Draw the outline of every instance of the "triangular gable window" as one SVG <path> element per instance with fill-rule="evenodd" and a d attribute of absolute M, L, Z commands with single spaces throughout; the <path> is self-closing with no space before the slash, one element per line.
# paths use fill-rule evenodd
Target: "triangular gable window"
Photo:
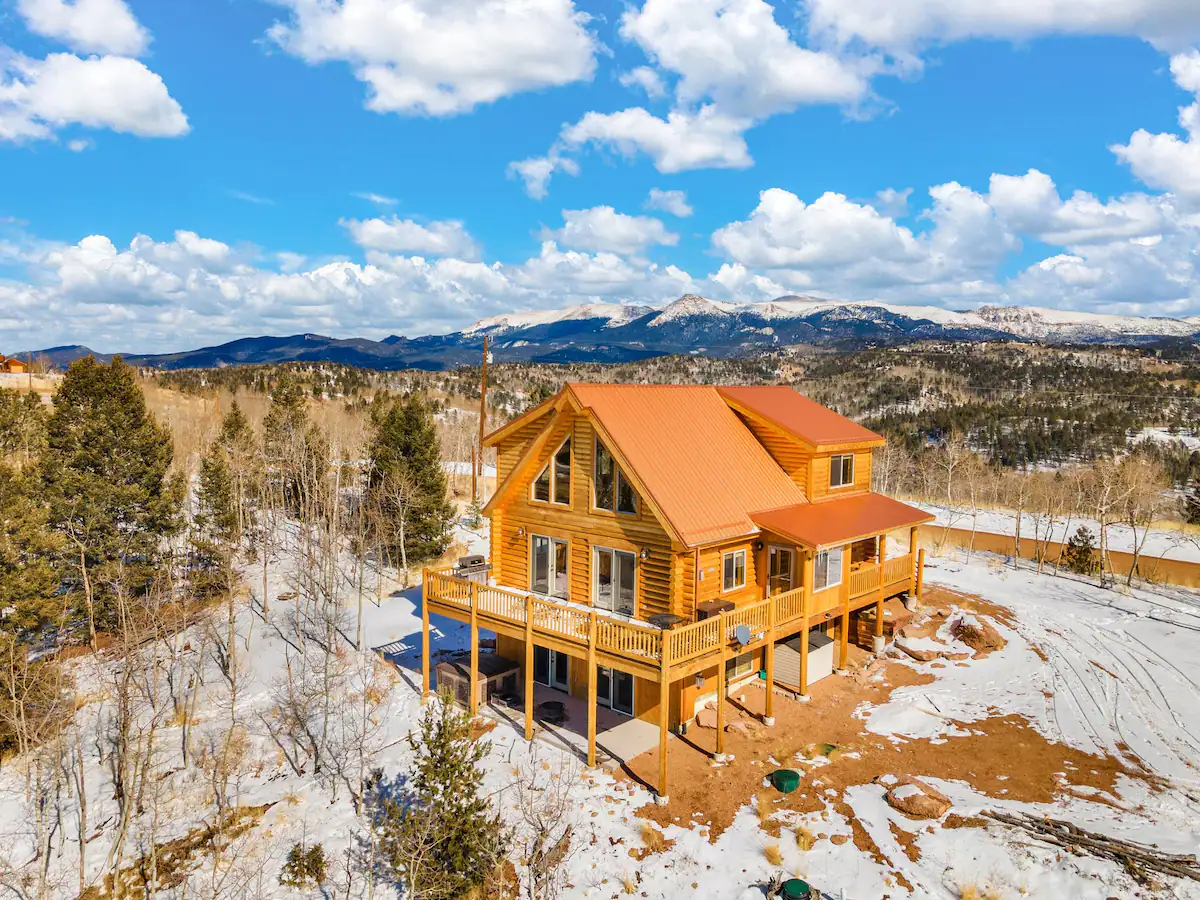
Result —
<path fill-rule="evenodd" d="M 596 439 L 594 491 L 593 501 L 595 508 L 628 514 L 636 514 L 638 499 L 633 486 L 623 474 L 610 452 L 601 441 Z"/>
<path fill-rule="evenodd" d="M 570 505 L 571 485 L 571 441 L 569 437 L 559 446 L 554 455 L 534 480 L 532 487 L 532 499 L 536 501 L 549 502 L 559 505 Z"/>

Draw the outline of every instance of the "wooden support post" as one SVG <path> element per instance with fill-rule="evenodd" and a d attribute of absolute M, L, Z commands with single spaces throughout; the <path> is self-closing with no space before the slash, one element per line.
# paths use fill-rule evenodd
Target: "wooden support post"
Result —
<path fill-rule="evenodd" d="M 589 620 L 587 662 L 588 685 L 587 692 L 587 711 L 588 767 L 595 767 L 596 763 L 597 698 L 597 670 L 596 655 L 597 633 L 597 614 L 594 610 L 590 613 Z"/>
<path fill-rule="evenodd" d="M 431 599 L 430 592 L 430 569 L 424 568 L 422 574 L 422 698 L 428 697 L 431 693 L 430 640 L 430 627 L 429 604 Z"/>
<path fill-rule="evenodd" d="M 839 659 L 838 668 L 843 670 L 847 668 L 848 662 L 849 630 L 850 625 L 849 596 L 849 582 L 848 573 L 844 572 L 842 584 L 840 590 L 842 606 L 839 633 Z"/>
<path fill-rule="evenodd" d="M 534 686 L 533 599 L 531 595 L 526 595 L 525 622 L 525 684 L 524 701 L 525 723 L 525 739 L 530 742 L 533 738 Z"/>
<path fill-rule="evenodd" d="M 724 736 L 726 697 L 728 688 L 726 678 L 726 664 L 728 640 L 727 628 L 725 623 L 726 611 L 722 609 L 719 613 L 719 629 L 720 651 L 717 666 L 717 703 L 715 757 L 719 761 L 724 761 Z"/>
<path fill-rule="evenodd" d="M 659 704 L 659 767 L 658 800 L 661 804 L 668 801 L 668 753 L 670 702 L 670 630 L 663 630 L 661 641 L 661 658 Z"/>
<path fill-rule="evenodd" d="M 469 600 L 470 606 L 470 675 L 469 710 L 471 715 L 475 716 L 478 711 L 478 653 L 479 649 L 477 616 L 478 598 L 478 583 L 473 581 L 470 584 Z"/>
<path fill-rule="evenodd" d="M 807 613 L 801 620 L 800 643 L 800 662 L 799 691 L 801 695 L 808 695 L 808 687 L 809 651 L 810 623 Z"/>
<path fill-rule="evenodd" d="M 923 599 L 923 573 L 925 561 L 925 549 L 921 548 L 918 553 L 917 559 L 915 593 L 919 604 Z"/>
<path fill-rule="evenodd" d="M 771 726 L 775 723 L 773 711 L 774 685 L 774 660 L 776 609 L 776 604 L 774 598 L 769 598 L 768 613 L 768 624 L 764 654 L 765 683 L 764 716 L 763 721 L 765 725 Z"/>

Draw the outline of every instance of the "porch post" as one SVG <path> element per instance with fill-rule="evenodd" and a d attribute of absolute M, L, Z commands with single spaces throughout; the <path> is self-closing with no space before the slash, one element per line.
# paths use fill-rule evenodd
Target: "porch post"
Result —
<path fill-rule="evenodd" d="M 776 611 L 776 600 L 772 597 L 768 597 L 768 617 L 767 640 L 764 650 L 764 666 L 766 678 L 766 693 L 764 703 L 764 714 L 763 723 L 768 726 L 773 726 L 775 722 L 773 712 L 774 680 L 774 655 Z"/>
<path fill-rule="evenodd" d="M 800 663 L 799 690 L 801 695 L 808 695 L 809 639 L 811 623 L 814 569 L 814 559 L 812 551 L 805 549 L 804 564 L 804 593 L 803 614 L 801 622 Z"/>
<path fill-rule="evenodd" d="M 534 682 L 533 678 L 534 670 L 533 613 L 533 600 L 531 595 L 526 595 L 525 624 L 525 683 L 524 702 L 525 724 L 525 739 L 529 741 L 533 740 Z"/>
<path fill-rule="evenodd" d="M 426 698 L 431 694 L 430 647 L 430 620 L 429 616 L 430 588 L 430 571 L 427 567 L 422 572 L 422 699 Z"/>
<path fill-rule="evenodd" d="M 719 620 L 720 650 L 717 667 L 717 704 L 715 757 L 717 761 L 724 761 L 724 734 L 727 685 L 726 678 L 726 651 L 728 640 L 727 630 L 725 624 L 726 612 L 722 609 L 719 613 Z"/>
<path fill-rule="evenodd" d="M 919 526 L 912 526 L 910 529 L 910 554 L 911 558 L 914 563 L 919 559 Z M 909 589 L 910 593 L 916 593 L 917 587 L 917 578 L 913 577 L 910 571 L 910 576 Z"/>
<path fill-rule="evenodd" d="M 668 800 L 668 758 L 670 683 L 670 630 L 663 630 L 661 641 L 661 657 L 659 703 L 659 768 L 658 803 L 665 804 Z"/>
<path fill-rule="evenodd" d="M 587 692 L 587 708 L 588 722 L 587 726 L 588 748 L 588 767 L 595 767 L 596 763 L 597 700 L 597 673 L 596 654 L 597 632 L 597 614 L 594 610 L 590 613 L 589 620 L 587 662 L 588 685 Z"/>
<path fill-rule="evenodd" d="M 469 599 L 470 605 L 470 681 L 471 687 L 469 705 L 470 715 L 475 716 L 478 711 L 478 627 L 477 618 L 478 596 L 478 582 L 472 581 L 470 585 Z"/>
<path fill-rule="evenodd" d="M 921 548 L 918 553 L 916 575 L 916 582 L 915 589 L 918 605 L 923 601 L 923 573 L 925 562 L 925 549 Z"/>
<path fill-rule="evenodd" d="M 849 594 L 849 571 L 843 571 L 843 580 L 840 587 L 841 603 L 842 608 L 841 612 L 839 642 L 839 663 L 838 668 L 843 670 L 847 668 L 848 662 L 849 630 L 850 613 L 849 608 L 850 599 Z"/>
<path fill-rule="evenodd" d="M 875 606 L 875 621 L 873 651 L 877 653 L 883 652 L 883 637 L 884 633 L 883 618 L 885 587 L 884 583 L 886 556 L 887 534 L 880 534 L 878 544 L 878 568 L 879 596 Z"/>

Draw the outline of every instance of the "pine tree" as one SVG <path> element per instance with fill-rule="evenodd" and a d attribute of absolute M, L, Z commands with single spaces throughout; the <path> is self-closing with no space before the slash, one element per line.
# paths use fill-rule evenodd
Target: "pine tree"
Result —
<path fill-rule="evenodd" d="M 436 702 L 428 704 L 420 722 L 420 735 L 407 737 L 414 756 L 411 777 L 399 791 L 377 790 L 373 802 L 380 852 L 411 897 L 427 900 L 456 900 L 484 883 L 502 859 L 511 834 L 480 790 L 483 776 L 481 764 L 491 747 L 487 740 L 473 740 L 470 717 L 456 707 L 449 692 L 441 692 Z"/>
<path fill-rule="evenodd" d="M 1068 570 L 1078 574 L 1088 575 L 1095 574 L 1099 567 L 1095 554 L 1095 537 L 1090 529 L 1086 526 L 1080 525 L 1076 532 L 1068 541 L 1063 553 L 1063 563 Z"/>
<path fill-rule="evenodd" d="M 61 609 L 61 603 L 54 596 L 61 583 L 52 563 L 60 543 L 55 534 L 47 528 L 48 511 L 36 493 L 36 480 L 10 466 L 0 463 L 0 608 L 11 610 L 0 622 L 3 628 L 14 630 L 32 629 L 54 620 Z"/>
<path fill-rule="evenodd" d="M 150 415 L 132 369 L 118 357 L 106 366 L 87 356 L 72 364 L 55 395 L 54 411 L 47 424 L 47 447 L 40 460 L 40 476 L 49 506 L 49 523 L 67 539 L 58 562 L 65 585 L 85 605 L 93 646 L 97 628 L 110 624 L 114 612 L 111 605 L 117 585 L 134 594 L 147 588 L 162 552 L 164 539 L 178 528 L 183 489 L 182 479 L 167 477 L 174 452 L 170 432 Z"/>
<path fill-rule="evenodd" d="M 373 505 L 388 520 L 403 527 L 393 530 L 393 540 L 402 536 L 402 545 L 397 548 L 408 563 L 418 563 L 439 557 L 447 549 L 453 509 L 447 498 L 447 481 L 441 458 L 441 447 L 433 417 L 428 406 L 419 394 L 411 394 L 402 401 L 393 403 L 376 412 L 372 417 L 373 433 L 370 449 L 372 464 L 369 489 Z"/>
<path fill-rule="evenodd" d="M 1200 474 L 1192 482 L 1191 489 L 1183 499 L 1183 511 L 1186 522 L 1193 525 L 1200 525 Z"/>
<path fill-rule="evenodd" d="M 282 498 L 285 507 L 290 513 L 303 515 L 315 512 L 313 505 L 319 501 L 319 493 L 314 486 L 326 475 L 329 465 L 330 449 L 324 433 L 310 422 L 303 388 L 285 371 L 270 394 L 271 406 L 263 422 L 263 443 L 267 466 L 274 471 L 276 496 Z"/>

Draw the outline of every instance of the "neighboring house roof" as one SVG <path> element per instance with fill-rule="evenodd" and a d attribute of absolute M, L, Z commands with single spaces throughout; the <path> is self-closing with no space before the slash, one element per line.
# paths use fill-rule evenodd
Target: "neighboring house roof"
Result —
<path fill-rule="evenodd" d="M 886 441 L 882 436 L 819 404 L 786 386 L 735 386 L 718 388 L 720 394 L 736 408 L 758 417 L 815 447 L 834 444 L 867 443 L 880 446 Z"/>
<path fill-rule="evenodd" d="M 886 531 L 933 521 L 936 516 L 880 494 L 868 493 L 815 504 L 805 503 L 757 512 L 752 515 L 753 521 L 759 526 L 810 548 L 818 549 L 838 545 Z"/>
<path fill-rule="evenodd" d="M 753 534 L 758 530 L 750 515 L 752 511 L 808 502 L 802 490 L 796 486 L 728 405 L 715 387 L 690 385 L 634 385 L 570 383 L 568 389 L 580 406 L 585 407 L 614 445 L 613 452 L 623 458 L 662 515 L 684 543 L 691 546 Z"/>

